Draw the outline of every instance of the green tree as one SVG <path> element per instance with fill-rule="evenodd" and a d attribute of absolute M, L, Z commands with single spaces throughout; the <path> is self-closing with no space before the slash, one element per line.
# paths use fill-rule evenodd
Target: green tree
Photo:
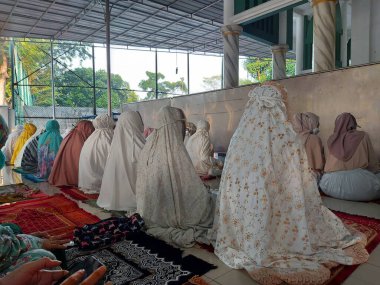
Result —
<path fill-rule="evenodd" d="M 9 49 L 9 45 L 7 41 L 5 40 L 1 40 L 0 38 L 0 105 L 6 105 L 9 101 L 9 97 L 7 101 L 6 91 L 7 83 L 9 76 L 9 65 L 8 63 L 9 59 L 9 55 L 8 51 Z"/>
<path fill-rule="evenodd" d="M 177 93 L 183 94 L 187 93 L 188 89 L 183 77 L 181 80 L 175 82 L 165 81 L 165 76 L 161 73 L 157 73 L 158 89 L 158 98 L 163 98 L 167 97 L 171 93 L 179 94 Z M 154 99 L 156 91 L 156 76 L 154 72 L 146 71 L 147 78 L 140 81 L 138 86 L 143 90 L 147 91 L 147 95 L 145 99 Z"/>
<path fill-rule="evenodd" d="M 272 60 L 271 58 L 267 58 L 249 57 L 244 63 L 244 68 L 250 73 L 252 77 L 255 82 L 264 82 L 272 79 Z M 286 73 L 288 77 L 290 77 L 295 75 L 295 65 L 296 61 L 292 59 L 286 59 Z"/>
<path fill-rule="evenodd" d="M 93 73 L 92 68 L 87 68 L 79 67 L 72 71 L 67 71 L 62 74 L 56 80 L 56 86 L 68 86 L 66 87 L 57 87 L 56 101 L 59 106 L 84 107 L 93 106 L 93 94 L 92 81 Z M 138 101 L 138 96 L 134 91 L 130 91 L 130 86 L 128 82 L 124 81 L 120 75 L 116 74 L 111 74 L 112 102 L 112 108 L 118 108 L 123 104 Z M 95 94 L 97 107 L 103 108 L 107 108 L 108 104 L 107 87 L 107 74 L 105 70 L 99 70 L 95 72 L 96 84 L 96 90 Z M 45 102 L 39 102 L 43 106 Z"/>
<path fill-rule="evenodd" d="M 209 77 L 205 77 L 202 79 L 203 85 L 203 87 L 205 91 L 208 91 L 220 89 L 223 87 L 221 85 L 222 79 L 221 75 L 214 75 Z"/>
<path fill-rule="evenodd" d="M 50 68 L 51 64 L 50 49 L 50 41 L 46 40 L 41 40 L 35 41 L 26 39 L 25 41 L 15 42 L 19 58 L 22 60 L 23 66 L 29 76 L 28 81 L 31 86 L 31 91 L 37 102 L 42 102 L 44 106 L 46 104 L 51 105 L 51 72 Z M 53 44 L 53 54 L 56 59 L 54 62 L 54 71 L 56 76 L 59 76 L 70 68 L 75 58 L 81 61 L 91 57 L 89 46 L 79 45 L 72 43 L 60 42 Z M 9 102 L 11 99 L 11 86 L 6 82 L 10 73 L 10 60 L 8 51 L 9 47 L 10 39 L 0 39 L 0 65 L 4 70 L 8 70 L 8 75 L 0 71 L 0 102 L 5 96 Z M 7 87 L 4 92 L 1 88 L 5 83 Z"/>

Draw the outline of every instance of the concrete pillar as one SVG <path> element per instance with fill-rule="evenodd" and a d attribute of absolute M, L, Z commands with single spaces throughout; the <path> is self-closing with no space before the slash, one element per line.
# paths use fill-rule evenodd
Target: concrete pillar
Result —
<path fill-rule="evenodd" d="M 304 16 L 299 14 L 296 14 L 296 50 L 296 75 L 297 75 L 301 74 L 303 70 L 304 52 Z"/>
<path fill-rule="evenodd" d="M 238 25 L 226 25 L 221 28 L 224 41 L 224 88 L 231 88 L 239 86 L 239 36 L 242 31 L 242 27 Z"/>
<path fill-rule="evenodd" d="M 348 26 L 347 19 L 348 9 L 348 5 L 347 0 L 345 0 L 341 2 L 341 7 L 342 23 L 343 33 L 341 37 L 341 53 L 342 67 L 346 67 L 347 65 L 347 53 L 348 33 Z"/>
<path fill-rule="evenodd" d="M 313 14 L 313 26 L 314 30 L 313 39 L 314 46 L 313 50 L 314 56 L 313 68 L 315 72 L 331 70 L 335 68 L 335 53 L 336 25 L 335 26 L 336 19 L 336 0 L 312 0 Z"/>
<path fill-rule="evenodd" d="M 352 2 L 352 21 L 351 44 L 351 57 L 352 65 L 366 64 L 370 62 L 370 47 L 371 15 L 371 0 L 357 0 Z"/>
<path fill-rule="evenodd" d="M 276 80 L 277 79 L 281 79 L 286 78 L 286 53 L 288 50 L 288 46 L 283 44 L 279 45 L 276 45 L 271 47 L 272 53 L 272 79 Z"/>

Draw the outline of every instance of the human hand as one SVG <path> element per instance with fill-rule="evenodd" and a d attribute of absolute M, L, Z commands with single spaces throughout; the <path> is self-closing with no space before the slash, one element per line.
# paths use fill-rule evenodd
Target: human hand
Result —
<path fill-rule="evenodd" d="M 85 273 L 85 271 L 84 270 L 80 270 L 70 276 L 61 283 L 61 285 L 94 285 L 103 277 L 106 272 L 107 268 L 105 266 L 101 266 L 83 281 L 81 282 Z M 108 282 L 104 285 L 112 285 L 112 282 Z"/>
<path fill-rule="evenodd" d="M 56 260 L 52 260 L 46 257 L 39 260 L 31 262 L 25 264 L 13 271 L 9 273 L 0 279 L 0 285 L 6 285 L 10 284 L 15 285 L 22 285 L 26 284 L 31 285 L 50 285 L 59 280 L 69 273 L 68 271 L 62 270 L 45 270 L 59 266 L 61 262 Z"/>
<path fill-rule="evenodd" d="M 52 237 L 47 233 L 43 232 L 36 232 L 34 233 L 29 234 L 35 236 L 36 236 L 36 237 L 48 239 Z"/>
<path fill-rule="evenodd" d="M 70 239 L 63 239 L 64 235 L 61 235 L 57 236 L 52 236 L 46 239 L 43 239 L 42 242 L 42 248 L 47 250 L 60 249 L 65 249 L 67 243 L 70 242 Z"/>

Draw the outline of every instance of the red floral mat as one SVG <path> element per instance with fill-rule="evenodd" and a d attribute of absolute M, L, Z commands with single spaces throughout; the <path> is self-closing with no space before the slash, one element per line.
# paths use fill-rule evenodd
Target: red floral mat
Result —
<path fill-rule="evenodd" d="M 193 277 L 185 283 L 182 284 L 184 285 L 208 285 L 210 284 L 205 281 L 205 280 L 198 276 L 195 276 Z"/>
<path fill-rule="evenodd" d="M 16 185 L 11 185 L 2 187 L 0 193 L 0 204 L 11 203 L 24 200 L 27 200 L 39 198 L 44 198 L 49 196 L 39 190 L 32 189 L 27 186 L 27 185 L 22 184 L 18 184 Z"/>
<path fill-rule="evenodd" d="M 366 249 L 370 253 L 379 245 L 380 241 L 380 220 L 363 216 L 353 215 L 341 212 L 333 211 L 345 224 L 352 227 L 361 232 L 365 234 L 367 238 L 367 242 Z M 348 266 L 340 265 L 337 267 L 332 269 L 331 276 L 330 280 L 325 284 L 333 285 L 338 284 L 342 284 L 356 269 L 359 265 Z"/>
<path fill-rule="evenodd" d="M 363 216 L 353 215 L 336 211 L 332 211 L 336 215 L 342 220 L 344 224 L 352 227 L 361 232 L 365 234 L 367 238 L 367 242 L 366 249 L 370 254 L 380 243 L 380 220 Z M 339 265 L 331 270 L 331 277 L 329 281 L 324 284 L 333 285 L 342 284 L 356 269 L 360 265 L 347 266 L 343 265 Z M 197 245 L 201 248 L 210 252 L 214 252 L 214 249 L 212 245 L 208 245 L 199 243 Z"/>
<path fill-rule="evenodd" d="M 0 206 L 0 223 L 14 223 L 20 226 L 24 233 L 45 232 L 51 235 L 56 235 L 67 234 L 67 237 L 72 237 L 73 229 L 77 226 L 83 227 L 86 224 L 90 224 L 98 222 L 99 218 L 79 208 L 75 202 L 61 195 L 50 196 L 50 197 L 18 202 L 13 204 Z"/>
<path fill-rule="evenodd" d="M 90 200 L 94 200 L 98 199 L 99 194 L 87 194 L 75 187 L 71 187 L 71 186 L 69 187 L 60 187 L 60 190 L 64 193 L 68 195 L 72 198 L 76 200 L 83 201 Z"/>

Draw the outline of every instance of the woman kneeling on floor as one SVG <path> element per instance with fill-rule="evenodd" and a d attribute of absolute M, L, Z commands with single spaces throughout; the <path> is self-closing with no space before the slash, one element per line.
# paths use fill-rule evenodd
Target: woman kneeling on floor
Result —
<path fill-rule="evenodd" d="M 185 116 L 181 109 L 165 106 L 158 113 L 158 128 L 151 134 L 140 155 L 138 166 L 136 188 L 137 212 L 141 214 L 146 224 L 148 234 L 181 247 L 190 247 L 197 241 L 206 242 L 207 229 L 212 225 L 214 214 L 214 208 L 211 196 L 196 173 L 184 144 L 185 128 Z"/>
<path fill-rule="evenodd" d="M 325 173 L 320 183 L 320 187 L 324 193 L 335 198 L 356 201 L 367 201 L 380 199 L 380 176 L 375 174 L 379 171 L 378 162 L 370 139 L 367 132 L 355 130 L 358 126 L 355 117 L 349 113 L 343 113 L 336 118 L 334 132 L 327 141 L 329 152 L 325 167 Z"/>

